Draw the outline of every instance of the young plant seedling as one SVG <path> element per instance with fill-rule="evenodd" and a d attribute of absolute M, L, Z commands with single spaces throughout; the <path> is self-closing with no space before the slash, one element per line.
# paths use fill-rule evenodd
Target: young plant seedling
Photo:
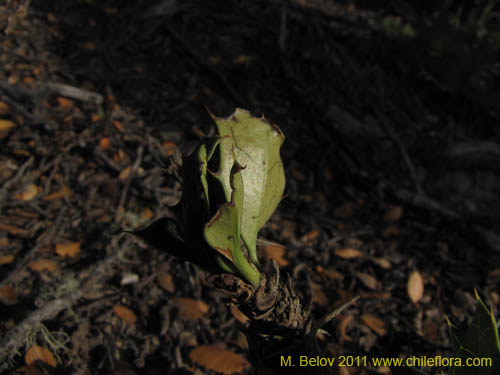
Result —
<path fill-rule="evenodd" d="M 182 163 L 184 186 L 182 199 L 174 210 L 178 214 L 176 220 L 164 219 L 135 234 L 173 254 L 206 268 L 211 268 L 214 261 L 221 267 L 221 271 L 235 273 L 241 276 L 255 288 L 260 287 L 261 275 L 260 265 L 257 255 L 257 235 L 275 210 L 282 197 L 285 185 L 284 171 L 279 152 L 285 137 L 278 127 L 270 125 L 264 118 L 255 118 L 246 110 L 238 109 L 227 118 L 212 117 L 217 126 L 218 138 L 199 145 L 193 154 L 183 156 Z"/>
<path fill-rule="evenodd" d="M 317 331 L 340 311 L 352 303 L 355 299 L 317 321 L 311 319 L 309 309 L 303 309 L 290 279 L 281 280 L 278 264 L 272 261 L 270 269 L 265 273 L 257 257 L 257 235 L 271 216 L 282 198 L 285 186 L 284 168 L 280 156 L 280 148 L 284 140 L 284 135 L 278 127 L 270 124 L 263 118 L 256 118 L 247 111 L 237 108 L 234 113 L 225 119 L 211 115 L 216 125 L 218 134 L 217 138 L 199 145 L 195 151 L 182 157 L 183 194 L 180 203 L 171 209 L 175 213 L 176 219 L 162 218 L 145 229 L 133 233 L 159 248 L 199 266 L 212 273 L 208 279 L 212 286 L 230 295 L 240 308 L 250 319 L 250 326 L 247 332 L 250 353 L 256 368 L 265 371 L 274 367 L 279 373 L 279 358 L 288 355 L 321 355 L 315 339 Z M 311 369 L 297 367 L 286 369 L 287 373 L 311 373 Z M 313 369 L 315 374 L 331 374 L 329 369 Z"/>

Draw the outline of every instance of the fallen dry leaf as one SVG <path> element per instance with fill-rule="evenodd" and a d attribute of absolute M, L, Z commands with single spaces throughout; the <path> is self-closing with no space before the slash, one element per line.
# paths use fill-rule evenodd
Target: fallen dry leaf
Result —
<path fill-rule="evenodd" d="M 38 193 L 39 192 L 38 188 L 35 184 L 31 184 L 27 186 L 21 192 L 15 195 L 15 199 L 21 200 L 25 201 L 33 199 Z"/>
<path fill-rule="evenodd" d="M 100 114 L 92 114 L 91 117 L 91 122 L 94 123 L 100 121 L 102 118 Z"/>
<path fill-rule="evenodd" d="M 54 272 L 57 268 L 57 263 L 54 261 L 47 259 L 39 259 L 41 260 L 34 261 L 29 264 L 29 268 L 33 270 L 34 271 L 40 272 L 46 270 L 50 272 Z"/>
<path fill-rule="evenodd" d="M 70 242 L 66 243 L 56 244 L 55 250 L 57 254 L 63 257 L 74 257 L 79 253 L 80 249 L 80 242 Z"/>
<path fill-rule="evenodd" d="M 121 305 L 115 305 L 113 308 L 113 312 L 119 317 L 126 323 L 130 326 L 134 326 L 136 322 L 137 318 L 134 312 L 129 308 L 125 306 Z"/>
<path fill-rule="evenodd" d="M 172 141 L 164 141 L 162 144 L 163 149 L 165 150 L 168 156 L 170 156 L 174 153 L 175 149 L 177 146 L 176 142 Z"/>
<path fill-rule="evenodd" d="M 233 374 L 242 372 L 250 367 L 250 363 L 241 355 L 213 346 L 201 346 L 192 350 L 189 354 L 189 358 L 206 369 L 224 374 Z"/>
<path fill-rule="evenodd" d="M 8 120 L 0 119 L 0 139 L 2 139 L 6 137 L 9 133 L 11 129 L 17 125 L 17 124 L 12 121 Z"/>
<path fill-rule="evenodd" d="M 60 190 L 56 192 L 43 197 L 43 200 L 47 200 L 45 201 L 63 198 L 72 196 L 72 191 L 66 186 L 62 186 L 64 187 Z"/>
<path fill-rule="evenodd" d="M 104 137 L 100 139 L 99 146 L 101 149 L 106 150 L 112 147 L 110 146 L 112 145 L 110 139 L 108 137 Z"/>
<path fill-rule="evenodd" d="M 423 279 L 421 275 L 418 271 L 413 271 L 410 275 L 407 284 L 407 292 L 410 299 L 413 303 L 417 303 L 423 297 L 424 291 L 424 283 Z"/>
<path fill-rule="evenodd" d="M 340 339 L 341 344 L 345 342 L 349 342 L 352 341 L 351 337 L 347 335 L 347 331 L 349 324 L 353 319 L 353 315 L 348 314 L 350 315 L 342 315 L 338 323 L 337 328 L 337 334 Z"/>
<path fill-rule="evenodd" d="M 168 272 L 169 268 L 168 264 L 167 263 L 163 263 L 158 266 L 156 274 L 156 280 L 159 286 L 164 290 L 168 292 L 173 293 L 175 290 L 175 286 L 173 282 L 173 278 L 171 274 Z"/>
<path fill-rule="evenodd" d="M 278 244 L 267 244 L 263 246 L 262 245 L 262 249 L 264 257 L 268 260 L 273 259 L 281 266 L 286 266 L 290 263 L 284 258 L 285 254 L 285 250 L 286 250 L 285 246 Z"/>
<path fill-rule="evenodd" d="M 343 249 L 336 249 L 334 252 L 335 255 L 341 258 L 346 259 L 350 259 L 359 258 L 363 256 L 364 255 L 362 251 L 356 249 L 350 248 L 345 248 Z"/>
<path fill-rule="evenodd" d="M 390 375 L 392 372 L 390 368 L 390 367 L 385 366 L 381 366 L 377 368 L 377 373 L 383 375 Z"/>
<path fill-rule="evenodd" d="M 238 321 L 243 324 L 245 324 L 249 319 L 235 304 L 231 303 L 230 308 L 230 310 L 234 318 Z"/>
<path fill-rule="evenodd" d="M 74 101 L 70 99 L 63 97 L 57 97 L 56 100 L 58 104 L 61 108 L 67 109 L 71 109 L 74 105 Z"/>
<path fill-rule="evenodd" d="M 339 272 L 331 268 L 325 269 L 320 265 L 316 265 L 316 271 L 322 276 L 331 279 L 341 281 L 344 279 L 344 276 Z"/>
<path fill-rule="evenodd" d="M 371 314 L 362 314 L 361 319 L 366 326 L 367 326 L 375 332 L 380 336 L 384 336 L 387 332 L 384 321 Z"/>
<path fill-rule="evenodd" d="M 0 223 L 0 230 L 6 231 L 10 234 L 16 236 L 25 236 L 28 232 L 27 230 L 11 225 Z"/>
<path fill-rule="evenodd" d="M 395 206 L 391 205 L 387 210 L 384 215 L 384 220 L 389 223 L 394 223 L 400 220 L 403 214 L 403 210 L 401 206 Z"/>
<path fill-rule="evenodd" d="M 8 104 L 2 101 L 0 101 L 0 115 L 4 115 L 10 112 L 10 108 Z"/>
<path fill-rule="evenodd" d="M 123 126 L 120 121 L 115 120 L 111 122 L 113 123 L 112 124 L 118 131 L 123 132 Z"/>
<path fill-rule="evenodd" d="M 384 258 L 371 258 L 371 261 L 379 266 L 384 269 L 390 269 L 391 267 L 391 262 Z"/>
<path fill-rule="evenodd" d="M 194 320 L 201 318 L 209 310 L 209 306 L 203 301 L 189 298 L 184 298 L 180 297 L 174 299 L 174 303 L 179 310 L 179 316 L 181 319 Z"/>
<path fill-rule="evenodd" d="M 3 255 L 5 256 L 0 256 L 0 265 L 8 264 L 12 263 L 15 258 L 14 255 Z"/>
<path fill-rule="evenodd" d="M 7 247 L 9 244 L 9 240 L 5 235 L 4 237 L 0 237 L 0 248 L 5 247 Z"/>
<path fill-rule="evenodd" d="M 304 239 L 309 242 L 310 242 L 316 239 L 318 236 L 320 232 L 319 229 L 314 229 L 304 235 Z"/>
<path fill-rule="evenodd" d="M 322 288 L 320 284 L 315 283 L 311 282 L 312 302 L 316 303 L 319 305 L 324 306 L 328 304 L 328 299 L 322 290 Z"/>
<path fill-rule="evenodd" d="M 377 279 L 373 276 L 367 273 L 359 272 L 357 272 L 356 275 L 362 282 L 365 286 L 372 290 L 376 290 L 378 285 L 378 283 Z"/>
<path fill-rule="evenodd" d="M 57 362 L 50 350 L 46 348 L 36 345 L 32 345 L 27 351 L 25 355 L 25 363 L 28 365 L 38 360 L 43 362 L 53 367 L 57 367 Z"/>
<path fill-rule="evenodd" d="M 4 303 L 8 305 L 13 304 L 16 302 L 17 296 L 15 290 L 13 286 L 9 284 L 1 286 L 0 287 L 0 300 L 4 302 Z"/>

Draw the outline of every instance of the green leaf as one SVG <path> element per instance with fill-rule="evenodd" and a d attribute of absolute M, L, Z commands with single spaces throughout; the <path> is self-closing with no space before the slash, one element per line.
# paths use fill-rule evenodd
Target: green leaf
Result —
<path fill-rule="evenodd" d="M 258 264 L 256 249 L 257 234 L 274 212 L 282 197 L 285 186 L 285 175 L 279 152 L 285 136 L 277 126 L 272 126 L 263 118 L 255 118 L 246 110 L 236 109 L 234 113 L 227 118 L 212 117 L 216 123 L 219 135 L 220 166 L 218 171 L 212 174 L 222 183 L 227 202 L 231 197 L 230 172 L 235 159 L 244 168 L 241 172 L 244 187 L 243 206 L 243 215 L 241 221 L 241 235 L 253 262 Z"/>
<path fill-rule="evenodd" d="M 493 311 L 488 309 L 481 299 L 475 289 L 476 305 L 476 310 L 474 318 L 470 326 L 460 329 L 456 328 L 447 318 L 453 347 L 453 357 L 461 359 L 461 366 L 452 366 L 450 370 L 450 375 L 466 375 L 472 373 L 482 375 L 491 375 L 500 373 L 500 344 L 498 332 L 498 325 L 493 315 Z M 492 362 L 492 366 L 472 367 L 465 366 L 467 358 L 491 358 Z"/>
<path fill-rule="evenodd" d="M 203 190 L 202 194 L 202 198 L 206 207 L 207 215 L 210 211 L 210 198 L 208 182 L 207 178 L 208 164 L 214 153 L 219 143 L 218 139 L 212 144 L 207 155 L 207 149 L 205 144 L 200 145 L 197 150 L 197 156 L 199 164 L 199 168 L 200 178 Z"/>
<path fill-rule="evenodd" d="M 243 201 L 243 182 L 240 167 L 236 162 L 231 171 L 231 176 L 230 186 L 232 191 L 230 201 L 221 205 L 213 218 L 204 226 L 204 233 L 205 239 L 210 246 L 215 249 L 221 254 L 231 254 L 233 263 L 239 272 L 250 282 L 257 287 L 260 282 L 260 273 L 247 259 L 243 253 L 241 245 L 241 236 L 240 232 L 242 215 Z"/>

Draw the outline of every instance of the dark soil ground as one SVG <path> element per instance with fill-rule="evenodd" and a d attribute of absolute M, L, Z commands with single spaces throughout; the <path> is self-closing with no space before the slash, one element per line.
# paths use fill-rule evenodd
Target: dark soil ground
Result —
<path fill-rule="evenodd" d="M 474 288 L 497 315 L 500 304 L 500 177 L 499 50 L 490 46 L 488 38 L 498 38 L 498 25 L 476 19 L 473 6 L 467 19 L 458 6 L 433 17 L 434 8 L 413 8 L 410 2 L 383 2 L 385 7 L 354 1 L 161 1 L 36 1 L 7 1 L 0 4 L 0 372 L 38 374 L 173 374 L 252 373 L 244 358 L 248 350 L 242 333 L 246 321 L 224 296 L 206 286 L 204 271 L 150 247 L 123 230 L 140 228 L 158 217 L 172 216 L 169 207 L 179 201 L 181 186 L 169 172 L 169 158 L 176 148 L 187 148 L 204 137 L 213 125 L 206 109 L 219 116 L 227 116 L 240 106 L 279 125 L 287 138 L 281 152 L 287 178 L 286 196 L 261 236 L 285 247 L 264 246 L 262 258 L 277 257 L 283 272 L 290 274 L 304 305 L 312 299 L 314 316 L 329 312 L 358 295 L 362 298 L 327 325 L 318 340 L 328 356 L 372 357 L 451 356 L 451 346 L 445 316 L 458 325 L 470 322 L 475 308 Z M 239 355 L 236 368 L 211 367 L 193 353 L 200 347 L 219 348 Z M 357 362 L 339 369 L 340 374 L 407 374 L 409 369 L 378 367 Z M 447 369 L 424 366 L 426 373 L 445 373 Z M 486 15 L 497 19 L 500 11 L 493 6 Z M 449 26 L 449 19 L 460 20 L 460 29 Z M 479 39 L 475 33 L 482 26 L 488 34 Z"/>

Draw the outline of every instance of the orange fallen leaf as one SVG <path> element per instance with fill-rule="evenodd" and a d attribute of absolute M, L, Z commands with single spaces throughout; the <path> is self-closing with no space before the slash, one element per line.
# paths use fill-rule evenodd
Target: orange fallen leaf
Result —
<path fill-rule="evenodd" d="M 2 139 L 6 137 L 9 133 L 11 129 L 17 125 L 17 124 L 12 121 L 8 120 L 0 119 L 0 139 Z"/>
<path fill-rule="evenodd" d="M 10 106 L 6 103 L 2 101 L 0 101 L 0 115 L 4 115 L 9 113 L 10 111 Z"/>
<path fill-rule="evenodd" d="M 57 362 L 50 350 L 46 348 L 36 345 L 32 345 L 27 351 L 25 355 L 25 363 L 28 365 L 36 361 L 41 361 L 53 367 L 57 367 Z"/>
<path fill-rule="evenodd" d="M 21 200 L 25 201 L 33 199 L 38 193 L 38 188 L 35 184 L 31 184 L 27 186 L 21 192 L 15 195 L 15 199 Z"/>
<path fill-rule="evenodd" d="M 171 274 L 168 272 L 169 268 L 168 264 L 167 263 L 163 263 L 158 266 L 156 274 L 156 280 L 158 284 L 160 287 L 168 292 L 173 293 L 175 290 L 175 286 L 173 282 L 173 278 Z"/>
<path fill-rule="evenodd" d="M 13 286 L 9 284 L 1 286 L 0 287 L 0 300 L 2 300 L 6 305 L 14 304 L 16 301 L 17 296 L 15 290 Z"/>
<path fill-rule="evenodd" d="M 172 141 L 164 141 L 162 144 L 162 146 L 167 153 L 168 156 L 170 156 L 174 153 L 175 149 L 177 146 L 176 142 Z"/>
<path fill-rule="evenodd" d="M 351 248 L 345 248 L 343 249 L 336 249 L 334 252 L 335 255 L 341 258 L 346 259 L 351 259 L 363 257 L 364 254 L 360 250 Z"/>
<path fill-rule="evenodd" d="M 321 275 L 324 277 L 335 280 L 341 281 L 345 278 L 344 277 L 341 273 L 331 268 L 325 269 L 320 265 L 316 265 L 316 271 Z"/>
<path fill-rule="evenodd" d="M 395 206 L 391 205 L 387 210 L 384 215 L 384 220 L 389 223 L 394 223 L 400 220 L 403 214 L 403 210 L 401 206 Z"/>
<path fill-rule="evenodd" d="M 115 120 L 111 122 L 113 123 L 112 124 L 118 131 L 123 132 L 123 126 L 120 121 Z"/>
<path fill-rule="evenodd" d="M 388 375 L 392 374 L 392 371 L 390 367 L 386 366 L 381 366 L 376 369 L 376 370 L 378 374 L 384 375 Z"/>
<path fill-rule="evenodd" d="M 314 229 L 304 235 L 304 238 L 308 241 L 312 241 L 317 238 L 320 232 L 319 229 Z"/>
<path fill-rule="evenodd" d="M 100 114 L 92 114 L 91 117 L 91 122 L 95 123 L 96 122 L 100 121 L 102 118 Z"/>
<path fill-rule="evenodd" d="M 362 282 L 365 286 L 372 290 L 376 290 L 378 285 L 378 283 L 377 279 L 373 276 L 367 273 L 359 272 L 357 272 L 356 275 Z"/>
<path fill-rule="evenodd" d="M 375 332 L 380 336 L 384 336 L 387 332 L 384 321 L 371 314 L 362 314 L 361 319 L 366 326 L 367 326 Z"/>
<path fill-rule="evenodd" d="M 224 374 L 232 374 L 239 373 L 250 367 L 250 363 L 241 355 L 213 346 L 201 346 L 192 350 L 189 354 L 189 358 L 206 369 Z"/>
<path fill-rule="evenodd" d="M 130 326 L 134 326 L 136 322 L 137 318 L 133 311 L 127 307 L 122 305 L 115 305 L 113 308 L 113 312 L 119 317 L 126 323 Z"/>
<path fill-rule="evenodd" d="M 47 259 L 43 259 L 35 261 L 34 261 L 29 264 L 29 268 L 33 270 L 34 271 L 40 272 L 46 270 L 50 272 L 54 272 L 57 268 L 57 263 L 54 261 Z"/>
<path fill-rule="evenodd" d="M 247 324 L 245 323 L 248 322 L 249 318 L 237 307 L 237 305 L 232 303 L 230 306 L 230 310 L 234 318 L 238 321 L 243 324 Z"/>
<path fill-rule="evenodd" d="M 200 300 L 195 300 L 195 299 L 179 297 L 174 299 L 174 304 L 179 310 L 179 317 L 182 319 L 191 320 L 195 320 L 201 318 L 209 310 L 209 306 L 204 302 Z"/>
<path fill-rule="evenodd" d="M 43 200 L 47 200 L 46 201 L 50 200 L 59 199 L 67 197 L 69 197 L 72 195 L 72 191 L 66 186 L 62 186 L 64 187 L 60 190 L 56 192 L 43 197 Z"/>
<path fill-rule="evenodd" d="M 29 84 L 27 85 L 34 83 L 35 81 L 34 77 L 30 76 L 27 76 L 23 78 L 23 83 L 25 84 Z"/>
<path fill-rule="evenodd" d="M 55 250 L 57 254 L 63 257 L 74 257 L 79 253 L 80 249 L 80 242 L 66 242 L 68 243 L 64 243 L 56 244 Z"/>
<path fill-rule="evenodd" d="M 108 137 L 104 137 L 100 139 L 99 145 L 101 149 L 105 150 L 110 148 L 111 146 L 111 142 L 109 138 Z"/>
<path fill-rule="evenodd" d="M 322 290 L 322 288 L 320 284 L 314 283 L 312 281 L 311 285 L 312 299 L 313 302 L 318 304 L 319 305 L 324 306 L 328 304 L 328 299 Z"/>
<path fill-rule="evenodd" d="M 4 237 L 0 237 L 0 248 L 5 247 L 7 247 L 9 244 L 9 240 L 5 235 Z"/>
<path fill-rule="evenodd" d="M 0 256 L 0 265 L 8 264 L 12 263 L 15 258 L 14 255 L 3 255 L 5 256 Z"/>
<path fill-rule="evenodd" d="M 70 99 L 63 97 L 57 97 L 56 100 L 59 106 L 64 109 L 71 109 L 74 105 L 74 101 Z"/>
<path fill-rule="evenodd" d="M 11 225 L 0 223 L 0 230 L 6 231 L 12 235 L 17 236 L 23 236 L 27 234 L 28 232 L 27 230 Z"/>
<path fill-rule="evenodd" d="M 379 266 L 384 269 L 390 269 L 392 265 L 391 264 L 387 259 L 383 258 L 372 258 L 371 261 Z"/>
<path fill-rule="evenodd" d="M 349 342 L 353 340 L 351 338 L 348 334 L 347 336 L 347 331 L 349 324 L 353 319 L 353 315 L 348 314 L 350 315 L 342 315 L 340 319 L 337 326 L 337 333 L 340 338 L 340 340 L 341 344 L 345 342 Z"/>
<path fill-rule="evenodd" d="M 424 292 L 424 283 L 423 279 L 421 275 L 418 271 L 413 271 L 410 275 L 407 284 L 407 292 L 410 299 L 413 303 L 417 303 L 423 296 Z"/>
<path fill-rule="evenodd" d="M 285 254 L 285 250 L 286 250 L 285 246 L 278 244 L 274 243 L 272 244 L 267 244 L 262 247 L 264 257 L 268 260 L 273 259 L 281 266 L 286 266 L 290 263 L 284 258 Z"/>

